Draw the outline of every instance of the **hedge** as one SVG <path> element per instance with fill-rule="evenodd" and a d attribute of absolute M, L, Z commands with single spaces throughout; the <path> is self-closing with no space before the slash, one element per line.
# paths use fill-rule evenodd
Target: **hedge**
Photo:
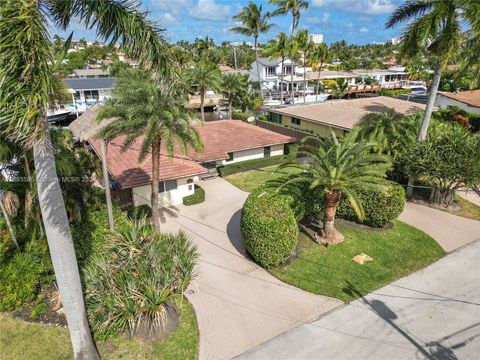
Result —
<path fill-rule="evenodd" d="M 204 202 L 205 198 L 205 193 L 204 189 L 197 185 L 195 185 L 195 189 L 194 194 L 187 196 L 183 198 L 183 204 L 188 206 L 198 204 Z"/>
<path fill-rule="evenodd" d="M 388 182 L 386 188 L 382 189 L 378 185 L 363 183 L 356 184 L 354 188 L 364 209 L 365 217 L 364 221 L 359 221 L 346 196 L 342 197 L 336 216 L 346 220 L 361 223 L 368 226 L 380 228 L 397 218 L 403 210 L 405 203 L 405 192 L 403 187 L 393 182 Z M 319 219 L 323 219 L 324 209 L 323 192 L 320 188 L 305 195 L 305 200 L 306 208 L 305 213 L 307 217 Z"/>
<path fill-rule="evenodd" d="M 243 112 L 233 112 L 232 115 L 232 119 L 240 120 L 245 121 L 249 120 L 247 119 L 253 116 L 252 114 Z"/>
<path fill-rule="evenodd" d="M 237 163 L 222 166 L 217 168 L 220 176 L 224 177 L 233 174 L 249 170 L 250 169 L 257 169 L 270 166 L 277 165 L 293 161 L 296 157 L 298 153 L 298 148 L 296 144 L 286 144 L 286 155 L 276 156 L 271 157 L 267 158 L 262 158 L 244 161 Z"/>
<path fill-rule="evenodd" d="M 242 235 L 245 241 L 247 251 L 254 259 L 258 263 L 263 267 L 267 268 L 276 266 L 282 263 L 290 257 L 294 252 L 296 248 L 298 240 L 298 226 L 293 212 L 290 206 L 288 197 L 282 196 L 271 197 L 269 192 L 261 187 L 252 192 L 247 199 L 243 208 L 241 220 L 241 229 Z"/>
<path fill-rule="evenodd" d="M 411 93 L 411 90 L 409 89 L 395 89 L 397 90 L 391 89 L 381 89 L 376 93 L 380 96 L 384 96 L 395 97 L 402 94 L 406 94 Z"/>

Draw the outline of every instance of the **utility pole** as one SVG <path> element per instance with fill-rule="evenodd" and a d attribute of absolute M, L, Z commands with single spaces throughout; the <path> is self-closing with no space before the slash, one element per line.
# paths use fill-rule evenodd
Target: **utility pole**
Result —
<path fill-rule="evenodd" d="M 107 206 L 107 210 L 109 223 L 110 231 L 114 232 L 114 224 L 112 204 L 111 198 L 110 185 L 107 166 L 107 158 L 106 156 L 107 152 L 106 147 L 106 143 L 105 139 L 101 139 L 102 166 L 103 178 L 104 185 L 106 197 Z"/>

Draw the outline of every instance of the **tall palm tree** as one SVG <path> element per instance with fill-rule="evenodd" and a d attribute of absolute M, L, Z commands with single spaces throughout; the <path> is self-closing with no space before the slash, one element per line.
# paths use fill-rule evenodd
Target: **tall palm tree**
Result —
<path fill-rule="evenodd" d="M 307 9 L 309 5 L 308 0 L 269 0 L 269 4 L 272 5 L 277 6 L 277 9 L 272 12 L 272 16 L 283 15 L 290 13 L 292 14 L 292 20 L 291 35 L 293 36 L 298 25 L 300 18 L 300 12 Z"/>
<path fill-rule="evenodd" d="M 295 62 L 300 59 L 299 58 L 299 45 L 297 40 L 295 36 L 291 35 L 288 39 L 288 47 L 287 45 L 288 51 L 288 56 L 290 60 L 291 65 L 290 70 L 290 96 L 293 102 L 294 96 L 294 62 Z"/>
<path fill-rule="evenodd" d="M 480 12 L 477 0 L 417 0 L 407 2 L 397 8 L 391 15 L 386 24 L 386 28 L 392 28 L 403 23 L 407 25 L 402 35 L 401 54 L 406 57 L 414 57 L 426 50 L 436 61 L 433 78 L 421 128 L 418 135 L 418 141 L 425 141 L 429 124 L 443 69 L 450 61 L 455 60 L 462 48 L 462 44 L 466 38 L 479 38 L 480 32 Z M 478 52 L 475 56 L 478 65 Z"/>
<path fill-rule="evenodd" d="M 320 78 L 321 72 L 323 65 L 327 60 L 329 56 L 329 52 L 328 47 L 324 42 L 319 44 L 315 45 L 309 54 L 309 58 L 310 66 L 318 71 L 316 90 L 316 101 L 318 101 L 318 96 L 320 88 Z"/>
<path fill-rule="evenodd" d="M 280 32 L 275 39 L 268 42 L 263 52 L 268 56 L 274 58 L 280 57 L 281 59 L 280 87 L 280 103 L 283 104 L 283 85 L 284 74 L 283 72 L 285 59 L 289 54 L 289 38 L 284 32 Z"/>
<path fill-rule="evenodd" d="M 236 94 L 248 85 L 244 82 L 245 78 L 241 74 L 237 73 L 231 73 L 223 75 L 222 80 L 222 91 L 227 97 L 228 101 L 229 117 L 232 118 L 233 110 L 233 101 Z"/>
<path fill-rule="evenodd" d="M 386 112 L 382 113 L 369 113 L 363 116 L 357 126 L 359 133 L 358 135 L 361 140 L 366 141 L 377 142 L 378 147 L 375 151 L 384 152 L 390 156 L 394 151 L 395 145 L 400 135 L 399 128 L 405 118 L 396 113 Z"/>
<path fill-rule="evenodd" d="M 193 126 L 193 117 L 181 104 L 181 99 L 177 100 L 175 96 L 171 96 L 153 80 L 151 74 L 141 70 L 129 69 L 122 74 L 112 92 L 113 98 L 100 110 L 97 118 L 100 120 L 114 117 L 118 119 L 105 126 L 99 133 L 100 138 L 113 139 L 122 135 L 126 135 L 122 147 L 124 151 L 128 150 L 137 140 L 141 139 L 139 162 L 143 162 L 148 154 L 151 154 L 152 164 L 152 177 L 151 198 L 152 220 L 156 229 L 160 231 L 160 212 L 158 200 L 159 192 L 161 152 L 165 149 L 164 156 L 172 157 L 177 149 L 186 154 L 189 144 L 198 152 L 202 152 L 203 148 L 197 127 Z"/>
<path fill-rule="evenodd" d="M 310 159 L 306 168 L 298 166 L 305 170 L 299 174 L 291 175 L 290 179 L 283 185 L 298 183 L 306 183 L 312 191 L 318 188 L 323 189 L 324 195 L 325 211 L 323 221 L 323 235 L 327 243 L 334 244 L 343 241 L 343 235 L 334 228 L 336 211 L 342 196 L 347 196 L 348 200 L 360 220 L 364 218 L 364 210 L 354 189 L 356 183 L 361 182 L 383 181 L 386 171 L 390 166 L 389 158 L 385 155 L 372 152 L 377 144 L 370 142 L 358 142 L 358 131 L 353 130 L 341 139 L 337 138 L 333 132 L 330 136 L 323 139 L 311 136 L 302 140 L 311 144 L 302 146 L 301 154 Z"/>
<path fill-rule="evenodd" d="M 205 116 L 204 111 L 206 91 L 210 89 L 211 90 L 217 90 L 221 89 L 221 82 L 222 80 L 220 71 L 217 66 L 213 63 L 209 62 L 205 60 L 201 60 L 203 61 L 196 62 L 191 68 L 187 69 L 185 76 L 187 81 L 192 85 L 197 86 L 200 94 L 200 101 L 201 117 L 202 121 L 205 121 Z"/>
<path fill-rule="evenodd" d="M 308 56 L 313 47 L 313 43 L 309 41 L 309 37 L 307 29 L 302 29 L 297 33 L 295 38 L 297 43 L 298 50 L 302 53 L 302 64 L 304 69 L 303 73 L 304 87 L 303 96 L 304 104 L 306 101 L 306 91 L 307 87 L 306 74 L 306 68 L 308 60 Z"/>
<path fill-rule="evenodd" d="M 268 22 L 271 16 L 269 12 L 263 13 L 262 10 L 262 5 L 258 6 L 254 3 L 250 1 L 249 4 L 233 17 L 233 20 L 240 22 L 243 26 L 234 27 L 229 30 L 246 36 L 252 36 L 254 40 L 255 59 L 260 92 L 261 97 L 263 98 L 261 77 L 260 76 L 260 70 L 258 58 L 258 38 L 261 34 L 266 33 L 274 27 L 275 25 Z"/>
<path fill-rule="evenodd" d="M 71 19 L 76 18 L 87 27 L 94 29 L 100 38 L 108 39 L 113 43 L 121 41 L 131 56 L 162 70 L 167 60 L 163 55 L 164 43 L 160 36 L 160 29 L 153 23 L 146 20 L 145 15 L 138 10 L 136 3 L 124 1 L 104 0 L 34 0 L 30 1 L 2 0 L 0 8 L 0 42 L 2 46 L 0 53 L 0 126 L 4 134 L 24 146 L 33 148 L 37 190 L 44 226 L 54 269 L 66 316 L 75 359 L 99 359 L 90 333 L 83 298 L 80 277 L 64 202 L 55 167 L 55 161 L 48 128 L 46 111 L 54 74 L 48 64 L 53 61 L 48 28 L 52 23 L 64 29 L 68 28 Z"/>
<path fill-rule="evenodd" d="M 17 211 L 19 200 L 15 193 L 11 192 L 6 192 L 0 189 L 0 208 L 3 216 L 5 220 L 6 225 L 13 243 L 14 243 L 18 249 L 19 245 L 14 231 L 12 225 L 10 221 L 10 216 Z M 8 204 L 7 206 L 4 204 Z"/>

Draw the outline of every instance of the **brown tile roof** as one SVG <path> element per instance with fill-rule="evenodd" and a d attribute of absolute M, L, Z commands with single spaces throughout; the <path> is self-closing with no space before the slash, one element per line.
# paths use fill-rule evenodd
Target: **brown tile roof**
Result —
<path fill-rule="evenodd" d="M 76 139 L 80 141 L 86 141 L 94 136 L 105 126 L 106 126 L 116 119 L 105 119 L 101 122 L 99 122 L 95 119 L 100 105 L 97 104 L 85 111 L 85 112 L 71 123 L 69 127 Z"/>
<path fill-rule="evenodd" d="M 165 155 L 161 155 L 160 164 L 160 181 L 199 175 L 208 171 L 197 162 L 224 160 L 228 158 L 228 152 L 237 151 L 293 142 L 295 139 L 236 120 L 219 120 L 205 123 L 199 130 L 204 146 L 204 154 L 197 154 L 191 148 L 186 156 L 180 155 L 180 151 L 171 158 Z M 120 151 L 125 137 L 117 137 L 110 142 L 107 151 L 107 158 L 109 171 L 123 189 L 151 183 L 151 157 L 147 155 L 146 159 L 142 163 L 138 163 L 139 151 L 142 141 L 141 137 L 125 152 Z M 89 141 L 97 154 L 100 156 L 100 141 L 92 137 Z M 161 154 L 166 154 L 165 149 L 161 149 Z"/>
<path fill-rule="evenodd" d="M 379 97 L 363 98 L 351 100 L 339 100 L 327 101 L 316 104 L 292 106 L 282 108 L 270 109 L 268 110 L 277 113 L 292 116 L 333 127 L 348 130 L 353 128 L 365 114 L 372 112 L 389 112 L 393 111 L 402 114 L 409 114 L 419 110 L 424 110 L 426 105 L 406 101 L 388 97 L 381 96 Z"/>
<path fill-rule="evenodd" d="M 457 93 L 453 92 L 441 92 L 440 94 L 444 96 L 464 103 L 475 107 L 480 107 L 480 90 L 472 90 L 470 91 L 462 91 Z"/>

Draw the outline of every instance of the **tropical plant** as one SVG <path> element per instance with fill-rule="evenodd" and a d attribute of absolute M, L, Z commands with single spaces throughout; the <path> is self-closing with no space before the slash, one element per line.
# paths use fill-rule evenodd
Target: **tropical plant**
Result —
<path fill-rule="evenodd" d="M 397 113 L 391 112 L 383 112 L 381 113 L 369 113 L 363 116 L 357 126 L 359 133 L 359 139 L 369 142 L 376 142 L 378 146 L 377 151 L 384 152 L 389 155 L 392 155 L 396 146 L 398 138 L 401 136 L 398 128 L 402 123 L 403 117 Z"/>
<path fill-rule="evenodd" d="M 108 240 L 104 249 L 92 257 L 84 271 L 87 307 L 93 330 L 98 337 L 106 337 L 127 332 L 132 337 L 140 337 L 147 340 L 156 340 L 163 337 L 175 327 L 171 320 L 179 319 L 171 303 L 173 295 L 183 293 L 194 275 L 193 271 L 197 255 L 196 249 L 184 232 L 176 234 L 159 234 L 144 218 L 129 220 L 126 227 Z"/>
<path fill-rule="evenodd" d="M 349 86 L 346 80 L 342 78 L 338 78 L 340 79 L 336 79 L 336 81 L 334 85 L 332 87 L 332 91 L 335 97 L 339 99 L 340 99 L 346 95 L 348 91 Z"/>
<path fill-rule="evenodd" d="M 308 59 L 310 66 L 314 69 L 318 71 L 317 81 L 316 88 L 316 101 L 318 101 L 318 96 L 320 89 L 320 80 L 321 72 L 323 65 L 329 57 L 329 53 L 327 45 L 325 43 L 321 43 L 313 46 L 312 50 L 309 53 Z"/>
<path fill-rule="evenodd" d="M 274 58 L 281 57 L 281 62 L 280 83 L 280 99 L 281 105 L 283 102 L 283 93 L 284 81 L 283 83 L 284 75 L 284 71 L 283 73 L 285 59 L 289 54 L 289 38 L 284 32 L 280 32 L 276 37 L 276 38 L 268 42 L 265 47 L 264 50 L 265 55 Z"/>
<path fill-rule="evenodd" d="M 258 59 L 258 38 L 261 34 L 266 33 L 274 27 L 274 25 L 268 22 L 271 16 L 269 12 L 263 13 L 262 5 L 258 6 L 254 3 L 250 1 L 247 6 L 243 8 L 240 12 L 233 17 L 233 20 L 241 23 L 241 26 L 231 28 L 230 31 L 244 35 L 253 37 L 254 41 L 255 59 L 260 92 L 260 96 L 263 98 L 260 70 Z"/>
<path fill-rule="evenodd" d="M 304 145 L 299 154 L 309 159 L 307 166 L 297 165 L 303 172 L 299 174 L 292 174 L 283 186 L 295 183 L 300 183 L 308 184 L 310 190 L 314 191 L 319 187 L 324 193 L 325 212 L 323 220 L 323 237 L 327 243 L 334 244 L 343 241 L 343 235 L 336 230 L 334 226 L 336 211 L 342 196 L 346 196 L 360 221 L 365 217 L 364 210 L 354 189 L 354 184 L 361 182 L 383 182 L 386 171 L 390 166 L 389 156 L 372 152 L 377 145 L 372 142 L 358 141 L 358 132 L 354 130 L 345 135 L 342 139 L 338 139 L 333 132 L 330 136 L 323 139 L 315 137 L 306 137 L 303 141 L 310 145 Z"/>
<path fill-rule="evenodd" d="M 306 102 L 306 93 L 307 87 L 306 72 L 306 68 L 309 54 L 313 47 L 313 43 L 309 39 L 308 30 L 302 29 L 296 34 L 295 39 L 298 49 L 301 53 L 302 57 L 302 65 L 304 69 L 303 71 L 304 89 L 303 93 L 304 103 Z"/>
<path fill-rule="evenodd" d="M 221 84 L 222 80 L 220 71 L 214 63 L 204 60 L 196 62 L 191 68 L 187 69 L 185 76 L 187 81 L 193 86 L 197 87 L 200 94 L 200 101 L 201 117 L 202 121 L 205 121 L 204 111 L 206 91 L 209 90 L 217 90 L 221 89 Z"/>
<path fill-rule="evenodd" d="M 222 86 L 221 84 L 222 91 L 227 97 L 229 113 L 229 117 L 232 118 L 233 112 L 233 103 L 235 96 L 238 92 L 242 90 L 246 90 L 248 85 L 245 78 L 241 74 L 237 73 L 232 73 L 223 75 L 222 80 Z"/>
<path fill-rule="evenodd" d="M 112 92 L 113 98 L 108 100 L 104 107 L 100 109 L 97 118 L 100 120 L 113 117 L 118 119 L 103 127 L 99 134 L 100 138 L 111 139 L 125 135 L 122 146 L 123 151 L 127 150 L 136 142 L 140 142 L 139 162 L 143 162 L 147 155 L 151 154 L 152 162 L 152 179 L 151 196 L 152 220 L 156 229 L 160 230 L 160 212 L 158 200 L 160 175 L 160 163 L 161 155 L 172 157 L 177 149 L 186 154 L 189 144 L 198 152 L 202 152 L 203 148 L 197 126 L 193 125 L 194 116 L 184 107 L 181 99 L 177 99 L 169 94 L 154 81 L 150 73 L 139 69 L 128 69 L 120 76 Z"/>
<path fill-rule="evenodd" d="M 269 4 L 272 5 L 277 6 L 277 9 L 272 12 L 272 16 L 283 15 L 290 13 L 292 14 L 292 20 L 291 35 L 293 36 L 298 25 L 300 18 L 300 14 L 302 10 L 306 10 L 308 7 L 308 1 L 304 0 L 269 0 Z"/>
<path fill-rule="evenodd" d="M 389 29 L 403 23 L 408 23 L 402 35 L 401 54 L 405 57 L 414 57 L 420 54 L 426 49 L 427 53 L 431 54 L 435 60 L 435 67 L 426 109 L 418 137 L 419 142 L 425 140 L 443 69 L 446 65 L 455 60 L 462 49 L 462 45 L 466 42 L 478 43 L 480 35 L 480 11 L 476 0 L 420 0 L 407 2 L 399 6 L 392 14 L 385 25 Z M 478 64 L 478 54 L 469 53 L 472 62 Z"/>

